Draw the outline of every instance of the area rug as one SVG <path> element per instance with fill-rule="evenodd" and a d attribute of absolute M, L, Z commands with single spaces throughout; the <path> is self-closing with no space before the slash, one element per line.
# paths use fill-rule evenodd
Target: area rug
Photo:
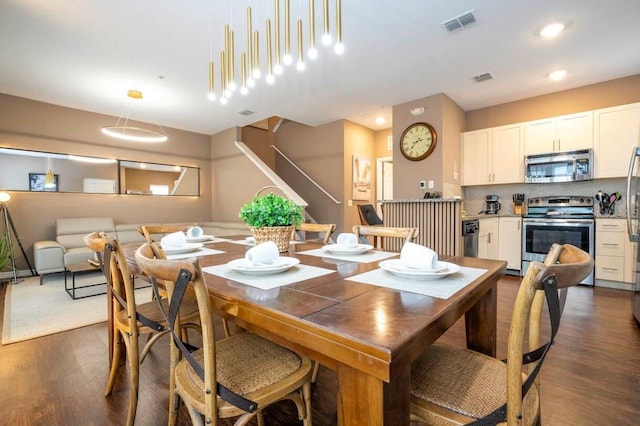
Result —
<path fill-rule="evenodd" d="M 17 284 L 9 284 L 6 291 L 5 300 L 2 336 L 2 344 L 8 344 L 69 330 L 106 321 L 107 317 L 107 303 L 105 294 L 73 300 L 65 290 L 63 273 L 52 276 L 47 276 L 43 285 L 39 284 L 39 277 L 29 277 L 24 279 Z M 100 273 L 78 276 L 76 280 L 76 287 L 104 282 L 104 276 Z M 149 301 L 151 297 L 151 288 L 136 289 L 136 301 Z M 105 286 L 101 285 L 78 290 L 76 295 L 84 295 L 88 292 L 99 293 L 105 293 Z"/>

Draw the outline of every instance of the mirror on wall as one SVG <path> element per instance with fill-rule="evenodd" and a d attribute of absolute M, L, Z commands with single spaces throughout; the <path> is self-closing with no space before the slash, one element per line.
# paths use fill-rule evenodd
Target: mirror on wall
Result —
<path fill-rule="evenodd" d="M 199 168 L 181 166 L 129 161 L 119 161 L 120 179 L 120 192 L 124 194 L 157 195 L 194 196 L 199 195 Z"/>
<path fill-rule="evenodd" d="M 199 168 L 135 162 L 104 158 L 70 155 L 0 147 L 0 189 L 13 191 L 92 193 L 114 194 L 119 193 L 125 194 L 174 195 L 199 196 Z"/>

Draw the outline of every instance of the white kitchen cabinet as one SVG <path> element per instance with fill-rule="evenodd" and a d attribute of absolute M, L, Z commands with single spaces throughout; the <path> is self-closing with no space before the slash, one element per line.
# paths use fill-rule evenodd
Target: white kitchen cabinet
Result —
<path fill-rule="evenodd" d="M 632 149 L 640 143 L 640 103 L 624 105 L 594 111 L 594 154 L 595 178 L 602 178 L 623 177 L 627 175 Z"/>
<path fill-rule="evenodd" d="M 626 220 L 622 219 L 610 219 L 596 219 L 596 244 L 595 271 L 596 285 L 598 285 L 597 280 L 615 281 L 629 283 L 634 283 L 634 275 L 635 255 L 637 248 L 637 244 L 629 241 L 626 231 Z"/>
<path fill-rule="evenodd" d="M 519 183 L 524 181 L 524 129 L 522 123 L 462 133 L 462 186 L 511 183 Z"/>
<path fill-rule="evenodd" d="M 525 132 L 524 141 L 525 155 L 586 149 L 593 147 L 593 111 L 587 111 L 581 113 L 552 117 L 545 119 L 527 122 L 524 124 Z"/>
<path fill-rule="evenodd" d="M 522 235 L 522 221 L 521 217 L 499 217 L 499 228 L 498 232 L 499 236 L 498 253 L 498 259 L 507 261 L 507 268 L 519 271 L 521 267 Z"/>
<path fill-rule="evenodd" d="M 490 184 L 490 164 L 489 149 L 491 142 L 491 129 L 480 130 L 462 133 L 461 149 L 462 155 L 462 171 L 461 186 L 482 185 Z"/>
<path fill-rule="evenodd" d="M 478 258 L 494 259 L 498 259 L 499 229 L 499 218 L 483 218 L 479 220 L 478 247 Z"/>

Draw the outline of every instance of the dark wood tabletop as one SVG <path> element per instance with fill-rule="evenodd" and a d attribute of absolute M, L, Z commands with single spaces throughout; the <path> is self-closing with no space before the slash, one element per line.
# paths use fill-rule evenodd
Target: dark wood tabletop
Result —
<path fill-rule="evenodd" d="M 318 243 L 293 244 L 286 256 L 299 258 L 301 264 L 325 268 L 336 272 L 269 290 L 263 290 L 211 274 L 205 274 L 213 304 L 218 314 L 253 332 L 262 335 L 311 358 L 336 371 L 338 379 L 338 424 L 389 425 L 409 424 L 409 376 L 411 362 L 461 317 L 465 315 L 468 347 L 495 357 L 496 348 L 497 282 L 506 270 L 506 262 L 474 258 L 456 257 L 445 260 L 464 266 L 486 269 L 485 273 L 446 300 L 352 281 L 345 278 L 378 268 L 378 262 L 360 263 L 299 254 L 304 251 L 321 247 Z M 225 253 L 198 257 L 203 267 L 223 264 L 243 256 L 250 246 L 228 242 L 205 245 Z"/>

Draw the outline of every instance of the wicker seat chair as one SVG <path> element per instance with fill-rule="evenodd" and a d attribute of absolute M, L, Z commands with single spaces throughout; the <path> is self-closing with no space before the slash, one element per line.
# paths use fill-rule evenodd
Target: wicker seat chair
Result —
<path fill-rule="evenodd" d="M 516 298 L 508 340 L 507 363 L 471 350 L 438 344 L 433 345 L 412 365 L 411 378 L 411 419 L 429 424 L 448 425 L 465 424 L 479 420 L 479 424 L 535 425 L 540 423 L 540 401 L 537 375 L 557 330 L 568 287 L 576 285 L 592 272 L 594 263 L 589 254 L 574 246 L 566 244 L 562 246 L 554 244 L 543 263 L 532 261 L 523 279 Z M 550 309 L 551 337 L 546 345 L 539 346 L 541 330 L 540 321 L 545 298 Z M 528 345 L 532 352 L 525 354 L 523 349 L 527 329 L 529 330 Z M 523 358 L 528 361 L 523 369 Z"/>
<path fill-rule="evenodd" d="M 410 242 L 416 238 L 419 232 L 418 228 L 403 228 L 393 227 L 377 226 L 355 225 L 353 228 L 353 232 L 359 239 L 362 243 L 368 243 L 367 237 L 371 236 L 374 237 L 374 246 L 377 246 L 377 237 L 381 237 L 381 244 L 384 248 L 384 242 L 383 238 L 399 238 L 404 239 L 404 242 Z"/>
<path fill-rule="evenodd" d="M 107 281 L 111 288 L 111 303 L 113 307 L 113 322 L 114 330 L 110 333 L 113 337 L 112 347 L 114 351 L 109 374 L 105 390 L 105 396 L 111 395 L 116 380 L 123 348 L 126 352 L 126 356 L 130 372 L 129 379 L 130 389 L 129 406 L 126 425 L 134 425 L 137 407 L 139 384 L 139 366 L 144 360 L 153 345 L 163 336 L 169 332 L 167 324 L 163 317 L 156 301 L 152 301 L 145 303 L 136 303 L 133 283 L 125 255 L 120 244 L 117 239 L 111 239 L 100 233 L 92 233 L 84 237 L 85 241 L 90 248 L 97 253 L 102 253 L 101 258 L 104 263 L 103 271 L 111 277 Z M 182 331 L 186 333 L 186 328 L 192 328 L 199 329 L 198 321 L 199 317 L 198 307 L 195 303 L 186 301 L 181 308 L 179 316 Z M 149 335 L 148 339 L 140 354 L 140 335 Z M 162 299 L 161 304 L 166 307 L 168 303 L 167 299 Z"/>
<path fill-rule="evenodd" d="M 308 240 L 306 237 L 306 233 L 317 233 L 321 236 L 320 240 L 325 244 L 328 244 L 330 240 L 332 234 L 336 229 L 336 225 L 334 224 L 305 223 L 301 223 L 295 230 L 295 234 L 298 240 Z"/>
<path fill-rule="evenodd" d="M 287 399 L 294 401 L 304 425 L 311 426 L 310 380 L 312 371 L 310 360 L 268 340 L 248 332 L 233 335 L 216 341 L 212 307 L 207 287 L 197 258 L 181 260 L 165 260 L 153 258 L 158 249 L 144 243 L 135 253 L 137 265 L 151 278 L 153 283 L 157 280 L 176 283 L 168 288 L 172 308 L 184 303 L 183 295 L 188 286 L 192 287 L 198 303 L 202 328 L 202 348 L 195 351 L 186 348 L 172 328 L 170 371 L 170 404 L 169 425 L 175 425 L 180 399 L 184 402 L 194 424 L 215 424 L 217 418 L 239 417 L 234 425 L 244 425 L 258 415 L 258 424 L 263 424 L 262 409 L 276 402 Z M 170 323 L 176 312 L 172 310 L 167 315 Z"/>

